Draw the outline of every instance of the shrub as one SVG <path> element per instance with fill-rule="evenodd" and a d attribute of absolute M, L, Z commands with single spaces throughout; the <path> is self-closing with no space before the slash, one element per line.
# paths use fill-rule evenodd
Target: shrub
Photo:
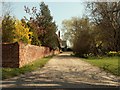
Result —
<path fill-rule="evenodd" d="M 116 52 L 117 51 L 111 51 L 106 54 L 109 56 L 120 56 L 120 51 Z"/>
<path fill-rule="evenodd" d="M 14 42 L 20 42 L 21 41 L 28 44 L 32 44 L 31 43 L 32 38 L 31 40 L 32 32 L 29 31 L 29 28 L 25 27 L 25 26 L 21 21 L 17 20 L 16 20 L 14 34 Z"/>
<path fill-rule="evenodd" d="M 89 54 L 90 44 L 90 36 L 87 30 L 83 30 L 85 31 L 80 31 L 80 33 L 79 34 L 75 36 L 73 46 L 73 52 L 78 56 L 83 57 L 87 57 L 87 54 Z"/>

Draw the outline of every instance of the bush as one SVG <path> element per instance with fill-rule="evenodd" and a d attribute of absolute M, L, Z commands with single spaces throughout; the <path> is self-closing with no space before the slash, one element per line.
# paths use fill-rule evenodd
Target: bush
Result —
<path fill-rule="evenodd" d="M 114 56 L 120 56 L 120 51 L 116 52 L 117 51 L 111 51 L 106 54 L 111 57 Z"/>
<path fill-rule="evenodd" d="M 32 32 L 29 31 L 29 28 L 25 27 L 25 26 L 21 21 L 17 20 L 16 20 L 14 34 L 14 42 L 20 42 L 21 41 L 28 44 L 31 44 L 32 38 L 31 40 Z"/>
<path fill-rule="evenodd" d="M 73 45 L 74 43 L 73 48 L 73 52 L 78 56 L 83 57 L 87 57 L 87 54 L 89 54 L 90 44 L 90 36 L 87 30 L 85 31 L 80 31 L 79 35 L 76 35 L 74 41 Z"/>
<path fill-rule="evenodd" d="M 31 41 L 32 32 L 30 32 L 28 27 L 26 27 L 25 23 L 22 22 L 13 18 L 13 17 L 9 15 L 5 15 L 2 22 L 2 42 L 6 43 L 10 43 L 19 42 L 21 41 L 25 43 L 30 44 L 32 40 Z"/>

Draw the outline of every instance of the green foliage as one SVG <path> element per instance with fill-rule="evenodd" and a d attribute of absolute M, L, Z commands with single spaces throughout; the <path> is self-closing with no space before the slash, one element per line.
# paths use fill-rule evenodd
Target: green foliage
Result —
<path fill-rule="evenodd" d="M 31 39 L 32 39 L 31 44 L 34 45 L 40 46 L 41 44 L 40 40 L 38 38 L 38 34 L 36 33 L 37 31 L 36 26 L 33 22 L 29 23 L 29 21 L 27 24 L 30 29 L 31 32 L 33 33 Z"/>
<path fill-rule="evenodd" d="M 69 21 L 71 22 L 66 22 L 70 24 L 68 25 L 71 27 L 70 31 L 74 32 L 71 34 L 75 33 L 73 34 L 75 35 L 71 36 L 73 40 L 72 39 L 73 43 L 73 52 L 77 55 L 82 56 L 80 57 L 85 57 L 87 53 L 88 55 L 91 44 L 91 41 L 90 36 L 91 38 L 89 31 L 90 30 L 89 27 L 89 20 L 86 18 L 81 18 L 83 19 L 77 18 L 73 18 Z M 69 28 L 68 26 L 65 27 Z"/>
<path fill-rule="evenodd" d="M 40 40 L 38 38 L 37 34 L 33 32 L 32 39 L 32 40 L 31 44 L 34 45 L 40 46 L 41 44 Z"/>
<path fill-rule="evenodd" d="M 86 61 L 92 64 L 93 65 L 97 66 L 107 71 L 112 73 L 112 74 L 120 76 L 120 71 L 119 73 L 120 70 L 119 63 L 118 63 L 120 59 L 120 57 L 104 57 L 100 58 L 96 57 L 97 58 L 93 57 L 95 58 L 91 57 L 87 59 L 83 59 Z"/>
<path fill-rule="evenodd" d="M 73 41 L 75 34 L 79 28 L 80 24 L 80 19 L 82 18 L 72 17 L 72 18 L 67 20 L 65 19 L 62 23 L 62 27 L 63 25 L 62 29 L 63 37 L 62 38 L 67 41 L 67 40 L 71 42 L 72 45 L 73 43 Z"/>
<path fill-rule="evenodd" d="M 57 37 L 55 33 L 57 31 L 57 27 L 55 23 L 54 21 L 53 23 L 53 18 L 50 13 L 50 11 L 47 5 L 46 6 L 44 2 L 43 1 L 40 5 L 40 9 L 41 11 L 39 13 L 37 16 L 37 17 L 38 22 L 39 26 L 40 24 L 43 30 L 43 32 L 38 35 L 42 45 L 45 46 L 47 46 L 53 49 L 57 48 L 58 47 L 58 43 L 59 43 L 57 39 Z M 42 15 L 40 16 L 38 16 L 38 15 Z"/>
<path fill-rule="evenodd" d="M 44 40 L 43 38 L 44 42 L 43 41 L 42 45 L 52 48 L 50 49 L 55 49 L 59 48 L 60 45 L 59 44 L 58 37 L 56 33 L 55 33 L 57 29 L 56 25 L 54 24 L 56 23 L 52 23 L 51 27 L 49 27 L 47 32 L 44 36 Z"/>
<path fill-rule="evenodd" d="M 30 64 L 24 66 L 20 68 L 1 68 L 2 70 L 2 79 L 6 79 L 9 78 L 20 75 L 20 74 L 24 74 L 31 71 L 36 70 L 38 68 L 40 68 L 44 66 L 50 59 L 51 58 L 53 57 L 51 55 L 50 57 L 42 58 L 41 60 L 39 59 Z"/>
<path fill-rule="evenodd" d="M 92 21 L 97 28 L 96 30 L 98 33 L 96 34 L 97 38 L 97 41 L 101 41 L 102 43 L 102 47 L 100 48 L 104 50 L 104 52 L 107 51 L 120 51 L 120 29 L 119 25 L 120 27 L 119 21 L 120 13 L 119 15 L 120 10 L 119 8 L 120 2 L 91 2 L 89 3 L 88 4 L 89 12 L 91 11 L 90 15 L 92 16 L 90 17 Z"/>
<path fill-rule="evenodd" d="M 8 14 L 6 15 L 5 15 L 2 21 L 2 42 L 12 43 L 14 38 L 15 22 L 15 19 L 11 16 Z"/>
<path fill-rule="evenodd" d="M 18 20 L 13 18 L 13 17 L 9 15 L 5 15 L 2 22 L 2 42 L 8 43 L 19 42 L 21 41 L 25 43 L 29 43 L 30 45 L 31 41 L 32 32 L 30 32 L 28 27 L 26 26 L 25 21 L 23 24 L 22 22 Z"/>
<path fill-rule="evenodd" d="M 2 28 L 3 32 L 2 37 L 3 42 L 13 43 L 14 42 L 19 42 L 21 41 L 28 44 L 38 45 L 39 46 L 41 45 L 49 47 L 52 49 L 55 49 L 59 47 L 60 46 L 58 38 L 56 34 L 57 28 L 57 27 L 54 21 L 53 22 L 53 17 L 51 16 L 50 11 L 47 5 L 46 6 L 44 2 L 43 1 L 40 5 L 40 9 L 37 13 L 36 11 L 36 7 L 33 7 L 32 9 L 32 13 L 31 13 L 29 8 L 27 7 L 25 7 L 25 11 L 31 15 L 30 20 L 28 20 L 27 24 L 24 18 L 20 21 L 16 19 L 16 20 L 12 17 L 9 15 L 5 15 L 3 20 L 2 23 Z"/>
<path fill-rule="evenodd" d="M 40 9 L 37 13 L 36 8 L 37 7 L 33 7 L 32 10 L 32 11 L 31 13 L 29 8 L 25 6 L 25 10 L 27 14 L 28 12 L 31 16 L 32 13 L 32 15 L 29 21 L 30 25 L 30 27 L 32 27 L 31 31 L 33 32 L 32 43 L 33 44 L 37 45 L 39 44 L 38 40 L 40 41 L 41 45 L 49 47 L 52 49 L 54 49 L 58 47 L 59 47 L 59 43 L 58 38 L 55 32 L 57 31 L 57 27 L 54 21 L 53 22 L 53 17 L 51 16 L 50 11 L 48 7 L 48 5 L 47 5 L 43 2 L 41 2 L 40 5 Z"/>
<path fill-rule="evenodd" d="M 87 55 L 84 55 L 89 53 L 90 45 L 90 36 L 88 32 L 87 31 L 83 31 L 81 32 L 80 32 L 79 36 L 74 38 L 73 49 L 73 50 L 75 54 L 79 54 L 81 57 L 85 57 Z"/>
<path fill-rule="evenodd" d="M 64 20 L 62 24 L 63 24 L 63 29 L 61 29 L 65 31 L 63 31 L 64 33 L 64 34 L 63 38 L 71 42 L 71 44 L 73 47 L 73 51 L 77 56 L 81 57 L 85 57 L 89 56 L 90 52 L 92 54 L 90 55 L 95 55 L 99 54 L 100 50 L 101 52 L 100 47 L 101 43 L 100 42 L 97 38 L 98 36 L 97 37 L 98 33 L 97 34 L 96 29 L 95 25 L 93 25 L 87 17 L 81 18 L 74 17 L 69 20 Z"/>
<path fill-rule="evenodd" d="M 90 16 L 87 17 L 91 19 L 87 19 L 86 17 L 86 20 L 75 17 L 71 19 L 67 20 L 64 20 L 62 24 L 63 24 L 63 26 L 62 30 L 64 34 L 63 37 L 66 40 L 70 41 L 73 45 L 74 50 L 73 48 L 75 54 L 78 54 L 78 56 L 87 56 L 91 53 L 92 53 L 91 55 L 99 56 L 106 55 L 106 52 L 112 51 L 116 51 L 116 52 L 120 51 L 120 30 L 119 19 L 120 15 L 118 14 L 120 10 L 119 9 L 120 2 L 102 2 L 95 3 L 97 2 L 91 2 L 87 4 L 87 6 L 89 9 Z M 113 54 L 112 54 L 113 56 L 115 55 Z M 85 15 L 87 15 L 86 13 Z M 110 53 L 109 55 L 111 55 Z"/>

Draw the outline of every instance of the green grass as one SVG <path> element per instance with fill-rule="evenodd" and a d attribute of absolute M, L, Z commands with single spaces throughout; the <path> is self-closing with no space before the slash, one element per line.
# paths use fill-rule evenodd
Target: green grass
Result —
<path fill-rule="evenodd" d="M 24 74 L 31 71 L 36 70 L 38 68 L 40 68 L 44 66 L 52 57 L 53 56 L 48 56 L 50 57 L 44 57 L 46 58 L 39 59 L 35 61 L 30 64 L 24 66 L 20 68 L 1 68 L 2 70 L 0 70 L 1 71 L 2 71 L 2 79 L 6 79 L 9 78 L 20 75 L 20 74 Z"/>
<path fill-rule="evenodd" d="M 106 71 L 118 76 L 120 76 L 120 67 L 119 63 L 120 61 L 120 57 L 116 57 L 118 56 L 114 57 L 104 57 L 100 58 L 92 57 L 87 59 L 83 59 L 93 65 L 97 66 L 105 70 Z"/>

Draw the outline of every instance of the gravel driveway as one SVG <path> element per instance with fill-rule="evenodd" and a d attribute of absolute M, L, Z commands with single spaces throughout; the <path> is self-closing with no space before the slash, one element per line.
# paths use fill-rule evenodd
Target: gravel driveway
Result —
<path fill-rule="evenodd" d="M 4 80 L 4 81 L 0 81 L 1 82 L 2 82 L 2 87 L 17 87 L 15 88 L 24 87 L 30 87 L 45 88 L 43 87 L 52 88 L 86 88 L 87 87 L 92 88 L 105 87 L 109 87 L 120 86 L 118 85 L 118 81 L 119 77 L 114 76 L 109 73 L 107 73 L 101 70 L 97 67 L 93 66 L 90 64 L 78 58 L 71 56 L 71 52 L 65 52 L 58 55 L 59 56 L 55 56 L 42 68 L 40 68 L 35 71 L 30 72 L 20 76 L 9 79 Z M 1 88 L 1 84 L 0 86 Z"/>

